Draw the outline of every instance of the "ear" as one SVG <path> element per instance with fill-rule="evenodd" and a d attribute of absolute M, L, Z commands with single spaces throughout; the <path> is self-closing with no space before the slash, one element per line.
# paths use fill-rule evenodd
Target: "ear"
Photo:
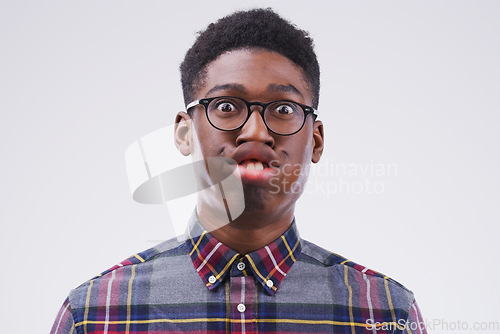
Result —
<path fill-rule="evenodd" d="M 313 127 L 313 131 L 312 142 L 313 148 L 311 161 L 314 163 L 318 163 L 323 152 L 324 146 L 324 142 L 323 125 L 321 121 L 315 121 Z"/>
<path fill-rule="evenodd" d="M 176 115 L 174 133 L 175 144 L 180 153 L 186 156 L 190 155 L 192 152 L 192 120 L 190 116 L 185 112 L 180 112 Z"/>

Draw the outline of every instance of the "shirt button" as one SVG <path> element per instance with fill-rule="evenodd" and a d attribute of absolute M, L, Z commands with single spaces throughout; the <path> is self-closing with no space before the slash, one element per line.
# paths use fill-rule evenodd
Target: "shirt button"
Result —
<path fill-rule="evenodd" d="M 245 269 L 246 266 L 245 263 L 241 262 L 240 261 L 237 265 L 237 269 L 241 271 Z"/>
<path fill-rule="evenodd" d="M 269 288 L 272 288 L 274 284 L 272 280 L 268 280 L 267 279 L 266 284 Z"/>
<path fill-rule="evenodd" d="M 214 284 L 216 281 L 216 279 L 214 275 L 213 275 L 211 276 L 210 276 L 208 280 L 210 282 L 208 283 Z"/>
<path fill-rule="evenodd" d="M 241 313 L 245 312 L 246 308 L 247 307 L 243 304 L 239 304 L 237 307 L 237 310 Z"/>

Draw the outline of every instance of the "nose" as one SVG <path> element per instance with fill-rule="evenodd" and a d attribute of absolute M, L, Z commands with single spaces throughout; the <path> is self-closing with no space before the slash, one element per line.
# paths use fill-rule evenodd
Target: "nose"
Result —
<path fill-rule="evenodd" d="M 274 138 L 269 132 L 267 128 L 261 115 L 258 110 L 253 110 L 249 118 L 245 124 L 241 129 L 236 140 L 236 144 L 239 145 L 245 142 L 254 141 L 261 142 L 273 148 L 275 143 Z"/>

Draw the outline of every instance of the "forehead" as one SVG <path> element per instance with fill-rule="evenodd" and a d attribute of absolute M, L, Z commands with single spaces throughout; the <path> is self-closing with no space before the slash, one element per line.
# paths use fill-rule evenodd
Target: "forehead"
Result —
<path fill-rule="evenodd" d="M 197 98 L 225 95 L 234 95 L 257 101 L 262 101 L 276 99 L 292 99 L 305 104 L 311 104 L 312 96 L 310 86 L 305 78 L 302 68 L 297 65 L 289 59 L 278 53 L 262 49 L 239 49 L 222 54 L 207 66 L 202 84 L 197 93 Z"/>

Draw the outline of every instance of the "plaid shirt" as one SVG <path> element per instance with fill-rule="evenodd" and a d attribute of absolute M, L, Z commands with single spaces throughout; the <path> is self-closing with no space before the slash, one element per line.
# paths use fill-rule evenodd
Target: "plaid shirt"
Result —
<path fill-rule="evenodd" d="M 418 307 L 411 292 L 393 280 L 299 238 L 295 223 L 278 239 L 261 249 L 242 256 L 218 241 L 202 228 L 194 217 L 185 242 L 174 239 L 131 257 L 71 291 L 58 314 L 51 333 L 249 333 L 369 333 L 373 334 L 394 333 L 407 333 L 426 334 Z"/>

